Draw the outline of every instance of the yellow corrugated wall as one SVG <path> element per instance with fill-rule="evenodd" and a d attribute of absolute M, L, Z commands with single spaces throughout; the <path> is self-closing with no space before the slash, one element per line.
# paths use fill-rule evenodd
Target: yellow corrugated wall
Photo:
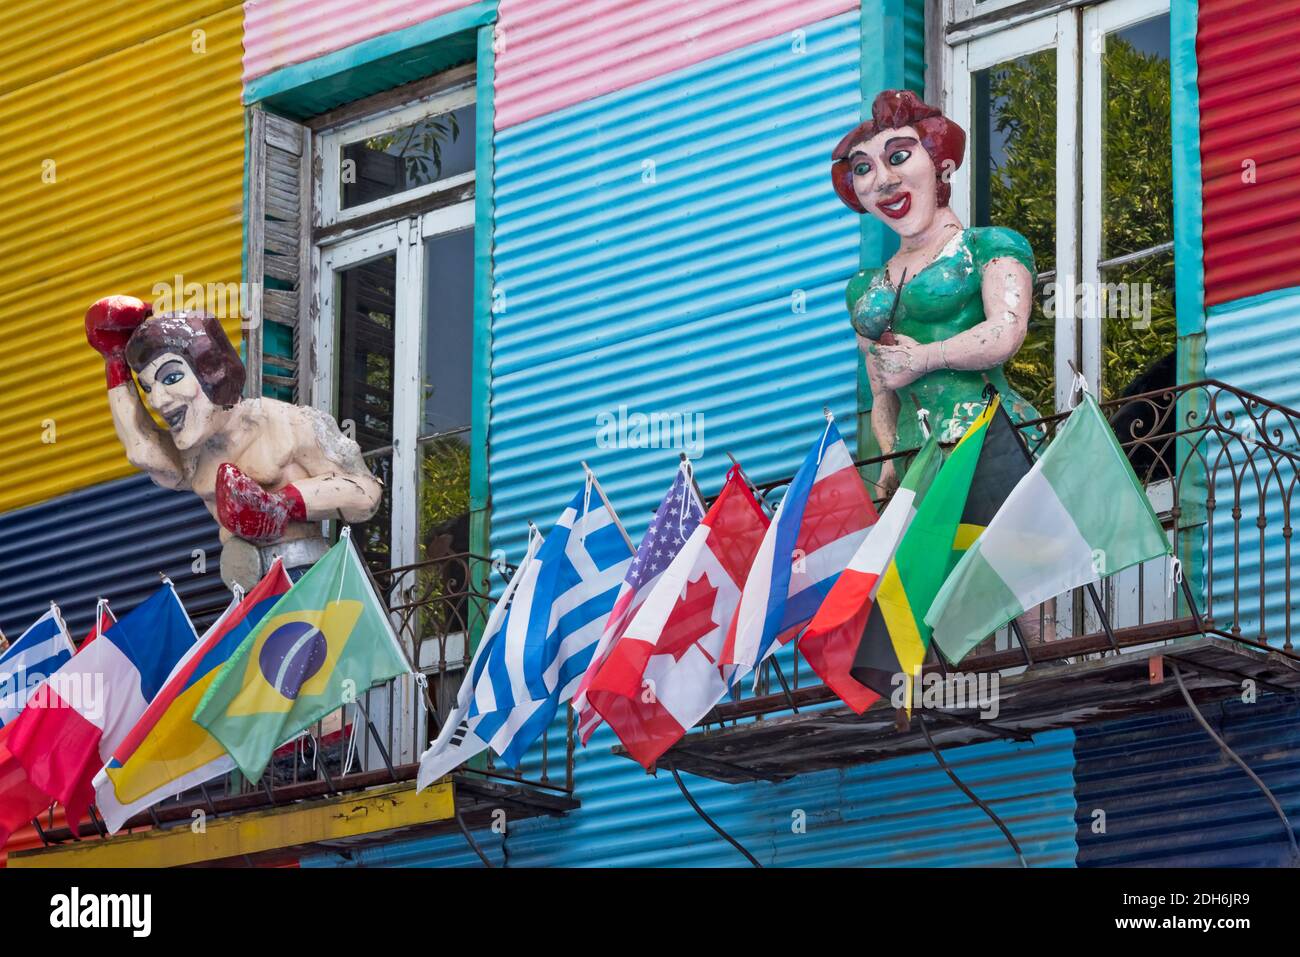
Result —
<path fill-rule="evenodd" d="M 131 473 L 108 417 L 102 361 L 85 342 L 82 315 L 95 298 L 115 292 L 149 298 L 155 284 L 182 275 L 187 282 L 239 282 L 241 275 L 244 122 L 241 101 L 242 6 L 228 1 L 123 3 L 98 0 L 39 0 L 8 5 L 0 39 L 0 239 L 0 513 Z M 238 317 L 226 326 L 238 345 Z M 53 161 L 54 182 L 45 182 L 49 161 Z"/>

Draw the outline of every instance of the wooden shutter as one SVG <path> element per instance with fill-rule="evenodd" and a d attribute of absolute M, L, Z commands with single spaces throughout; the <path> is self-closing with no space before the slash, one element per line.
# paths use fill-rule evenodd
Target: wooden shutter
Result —
<path fill-rule="evenodd" d="M 253 106 L 251 120 L 248 233 L 249 237 L 248 280 L 250 284 L 251 316 L 247 338 L 248 396 L 265 395 L 296 402 L 305 400 L 312 374 L 310 344 L 304 331 L 310 329 L 307 316 L 310 300 L 310 131 L 303 126 Z"/>

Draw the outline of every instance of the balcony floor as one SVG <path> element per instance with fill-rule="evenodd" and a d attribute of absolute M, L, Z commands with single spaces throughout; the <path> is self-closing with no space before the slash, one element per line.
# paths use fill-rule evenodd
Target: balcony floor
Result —
<path fill-rule="evenodd" d="M 1241 695 L 1243 679 L 1255 679 L 1258 693 L 1300 690 L 1300 661 L 1277 650 L 1258 649 L 1227 638 L 1197 635 L 1170 639 L 1153 646 L 1149 636 L 1141 646 L 1087 660 L 1037 663 L 1020 674 L 1000 676 L 997 718 L 980 719 L 978 707 L 949 711 L 928 708 L 923 711 L 936 748 L 948 748 L 994 740 L 1029 740 L 1034 733 L 1185 706 L 1172 669 L 1177 662 L 1189 692 L 1198 704 Z M 773 710 L 783 707 L 784 695 L 719 706 L 713 718 L 741 717 L 743 723 L 692 732 L 663 756 L 660 764 L 723 782 L 782 781 L 800 774 L 852 766 L 930 750 L 914 714 L 906 731 L 896 725 L 899 715 L 884 698 L 859 717 L 842 704 L 829 704 L 829 690 L 818 686 L 794 692 L 802 711 L 746 721 L 744 712 L 757 713 L 756 701 L 778 702 Z M 1123 634 L 1120 646 L 1137 644 L 1141 635 Z M 820 698 L 825 704 L 815 710 L 806 709 Z"/>

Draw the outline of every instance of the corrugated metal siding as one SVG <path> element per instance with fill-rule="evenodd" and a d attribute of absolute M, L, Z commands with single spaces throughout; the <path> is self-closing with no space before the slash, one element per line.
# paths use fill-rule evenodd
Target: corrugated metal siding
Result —
<path fill-rule="evenodd" d="M 858 266 L 858 224 L 826 187 L 825 162 L 831 146 L 859 118 L 857 13 L 806 25 L 807 53 L 795 55 L 784 35 L 660 79 L 502 130 L 497 139 L 495 282 L 506 307 L 494 317 L 491 469 L 494 545 L 517 555 L 528 518 L 548 523 L 580 479 L 579 459 L 590 461 L 635 538 L 675 469 L 676 449 L 597 448 L 595 416 L 625 403 L 631 411 L 704 412 L 706 446 L 698 473 L 707 493 L 716 490 L 732 450 L 759 481 L 790 473 L 821 428 L 820 407 L 830 403 L 851 439 L 855 393 L 855 346 L 843 309 L 843 285 Z M 707 810 L 765 863 L 781 865 L 1016 864 L 998 830 L 954 788 L 929 755 L 769 784 L 735 786 L 689 777 L 691 789 Z M 575 775 L 582 809 L 563 818 L 519 821 L 507 836 L 477 835 L 492 859 L 518 865 L 731 866 L 745 862 L 690 810 L 667 773 L 653 779 L 610 750 L 615 736 L 603 728 L 577 757 Z M 948 753 L 963 776 L 1004 815 L 1036 865 L 1070 865 L 1074 860 L 1073 735 L 1065 732 L 1039 736 L 1035 745 L 985 745 Z M 303 865 L 476 865 L 462 837 L 452 835 L 354 852 L 350 862 L 333 853 L 303 860 Z M 551 730 L 550 755 L 562 754 L 562 728 Z M 806 813 L 807 834 L 793 832 L 795 812 Z M 654 160 L 655 183 L 641 180 L 646 159 Z M 806 292 L 804 312 L 790 308 L 797 290 Z M 537 748 L 524 768 L 536 772 Z"/>
<path fill-rule="evenodd" d="M 10 227 L 0 238 L 0 330 L 8 360 L 0 366 L 0 447 L 5 450 L 5 478 L 0 484 L 0 513 L 132 472 L 113 432 L 104 393 L 103 365 L 84 340 L 83 314 L 92 301 L 109 293 L 129 293 L 149 299 L 155 282 L 171 283 L 177 273 L 197 282 L 239 282 L 241 263 L 241 207 L 244 148 L 239 74 L 242 9 L 235 3 L 213 13 L 214 3 L 174 3 L 154 21 L 132 15 L 104 31 L 102 4 L 33 4 L 27 18 L 10 11 L 5 42 L 28 51 L 27 84 L 15 87 L 6 68 L 7 91 L 0 95 L 0 186 Z M 55 161 L 55 183 L 42 182 L 45 160 Z M 57 442 L 42 442 L 46 420 L 54 420 Z M 202 30 L 206 53 L 193 52 L 194 30 Z M 39 64 L 48 39 L 57 51 L 48 64 Z M 238 318 L 228 327 L 238 341 Z"/>
<path fill-rule="evenodd" d="M 1282 825 L 1260 790 L 1227 758 L 1185 709 L 1141 718 L 1079 728 L 1075 745 L 1079 866 L 1170 866 L 1179 867 L 1288 866 L 1290 850 Z M 1300 824 L 1300 697 L 1266 695 L 1253 705 L 1235 701 L 1201 707 L 1208 721 L 1274 793 L 1295 824 Z M 1106 834 L 1092 833 L 1093 811 L 1106 811 Z"/>
<path fill-rule="evenodd" d="M 1250 466 L 1244 463 L 1244 448 L 1253 448 L 1251 460 L 1260 471 L 1259 482 L 1269 482 L 1264 498 L 1263 554 L 1266 634 L 1277 645 L 1285 639 L 1289 606 L 1285 587 L 1288 562 L 1283 526 L 1300 524 L 1300 498 L 1292 487 L 1297 477 L 1288 465 L 1281 474 L 1268 474 L 1268 457 L 1257 445 L 1232 442 L 1228 450 L 1236 461 L 1235 467 L 1224 457 L 1214 473 L 1218 448 L 1209 451 L 1210 480 L 1214 490 L 1213 541 L 1206 546 L 1213 550 L 1213 611 L 1218 627 L 1231 627 L 1235 588 L 1239 590 L 1238 617 L 1243 634 L 1259 635 L 1261 564 L 1260 493 Z M 1208 309 L 1206 325 L 1206 375 L 1293 409 L 1300 409 L 1300 345 L 1296 335 L 1296 317 L 1300 312 L 1300 289 L 1287 289 Z M 1290 558 L 1291 605 L 1300 601 L 1300 548 L 1293 548 Z M 1234 415 L 1237 431 L 1251 421 L 1239 404 L 1233 403 L 1218 408 L 1219 421 L 1227 424 Z M 1233 469 L 1242 476 L 1239 523 L 1232 518 L 1234 495 L 1231 477 Z M 1294 453 L 1300 451 L 1291 432 L 1283 426 L 1279 440 Z M 1234 534 L 1239 536 L 1237 571 L 1240 578 L 1234 582 Z M 1300 623 L 1292 607 L 1290 625 L 1294 644 Z M 1283 495 L 1291 499 L 1289 517 L 1283 507 Z M 1279 427 L 1282 423 L 1270 420 L 1264 424 Z"/>
<path fill-rule="evenodd" d="M 807 53 L 796 55 L 783 35 L 663 78 L 499 132 L 496 146 L 494 284 L 501 308 L 493 322 L 490 464 L 494 546 L 522 555 L 528 518 L 548 524 L 580 480 L 582 458 L 591 463 L 633 535 L 640 535 L 675 466 L 677 449 L 598 448 L 596 416 L 626 405 L 630 411 L 704 414 L 704 450 L 697 473 L 706 493 L 717 492 L 731 450 L 758 481 L 791 473 L 822 427 L 821 408 L 828 403 L 852 442 L 856 363 L 854 338 L 843 308 L 843 286 L 857 268 L 858 222 L 827 187 L 826 158 L 837 139 L 858 120 L 858 15 L 848 14 L 807 26 Z M 653 162 L 654 183 L 642 181 Z"/>
<path fill-rule="evenodd" d="M 495 123 L 499 130 L 601 95 L 617 91 L 762 40 L 786 34 L 806 24 L 858 8 L 858 0 L 704 0 L 669 4 L 659 0 L 500 0 Z"/>
<path fill-rule="evenodd" d="M 1203 229 L 1206 306 L 1300 284 L 1300 249 L 1294 239 L 1300 228 L 1300 73 L 1294 66 L 1300 58 L 1300 5 L 1294 0 L 1200 0 L 1197 38 L 1204 193 Z M 1245 162 L 1255 165 L 1255 183 L 1243 182 Z"/>
<path fill-rule="evenodd" d="M 705 810 L 765 865 L 796 867 L 895 866 L 1018 866 L 1014 853 L 994 824 L 955 787 L 928 754 L 849 769 L 802 776 L 781 784 L 729 785 L 685 775 L 689 789 Z M 562 818 L 526 820 L 510 825 L 506 839 L 485 831 L 475 835 L 492 860 L 512 866 L 681 867 L 745 867 L 747 862 L 708 828 L 681 796 L 667 771 L 654 778 L 609 750 L 614 736 L 603 729 L 578 757 L 577 777 L 582 809 Z M 1003 817 L 1034 867 L 1074 865 L 1074 735 L 1069 730 L 1038 735 L 1033 744 L 982 745 L 946 751 L 945 757 L 967 784 Z M 351 862 L 329 853 L 302 859 L 303 866 L 475 866 L 478 862 L 461 836 L 448 835 L 354 853 Z M 793 826 L 800 811 L 807 830 L 797 834 Z"/>
<path fill-rule="evenodd" d="M 219 578 L 220 545 L 217 525 L 195 495 L 161 489 L 142 475 L 71 493 L 61 498 L 0 516 L 0 627 L 13 639 L 54 602 L 58 603 L 75 641 L 81 639 L 92 625 L 96 598 L 105 597 L 120 617 L 158 588 L 160 571 L 170 577 L 197 627 L 203 627 L 231 598 Z M 206 554 L 206 574 L 195 575 L 193 549 L 203 549 Z"/>
<path fill-rule="evenodd" d="M 245 82 L 291 64 L 299 63 L 383 34 L 393 32 L 471 5 L 475 0 L 368 0 L 364 4 L 351 0 L 249 0 L 244 5 L 245 22 L 243 76 Z"/>

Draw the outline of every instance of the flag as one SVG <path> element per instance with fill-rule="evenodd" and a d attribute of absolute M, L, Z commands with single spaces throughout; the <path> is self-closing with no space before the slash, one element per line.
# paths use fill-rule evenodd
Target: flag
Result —
<path fill-rule="evenodd" d="M 850 674 L 852 663 L 871 611 L 880 577 L 890 563 L 943 461 L 943 452 L 933 434 L 924 443 L 884 511 L 829 592 L 798 642 L 800 652 L 823 682 L 859 715 L 881 696 L 878 692 L 859 683 Z"/>
<path fill-rule="evenodd" d="M 10 724 L 9 748 L 25 769 L 32 784 L 59 800 L 67 809 L 70 826 L 76 827 L 93 797 L 92 780 L 143 713 L 175 665 L 196 641 L 196 633 L 171 583 L 166 581 L 154 594 L 73 656 L 33 693 L 24 711 Z"/>
<path fill-rule="evenodd" d="M 962 558 L 938 594 L 926 617 L 940 651 L 955 663 L 998 628 L 1047 599 L 1150 559 L 1171 553 L 1167 537 L 1133 469 L 1092 396 L 1086 392 L 1080 405 L 1076 407 L 1045 452 L 1015 487 L 982 536 Z"/>
<path fill-rule="evenodd" d="M 278 558 L 263 579 L 245 596 L 235 600 L 178 663 L 157 695 L 94 779 L 95 801 L 110 832 L 115 833 L 138 811 L 234 769 L 236 764 L 217 739 L 192 720 L 195 707 L 223 665 L 292 584 Z"/>
<path fill-rule="evenodd" d="M 470 732 L 469 712 L 478 683 L 483 680 L 486 663 L 505 624 L 515 593 L 526 578 L 530 581 L 530 588 L 534 586 L 538 569 L 534 558 L 544 539 L 538 534 L 530 534 L 525 556 L 492 609 L 467 674 L 458 690 L 457 703 L 443 723 L 438 736 L 421 757 L 417 780 L 417 791 L 421 791 L 431 783 L 487 748 L 488 743 Z M 485 693 L 490 693 L 490 687 L 485 687 Z"/>
<path fill-rule="evenodd" d="M 632 552 L 615 515 L 605 500 L 591 472 L 545 539 L 537 535 L 512 581 L 508 607 L 498 602 L 494 627 L 485 631 L 458 696 L 458 709 L 448 718 L 439 737 L 422 757 L 417 785 L 420 789 L 488 746 L 508 765 L 517 768 L 528 748 L 546 731 L 561 703 L 571 700 L 590 662 L 632 560 Z"/>
<path fill-rule="evenodd" d="M 100 598 L 97 603 L 95 613 L 95 621 L 90 630 L 77 646 L 79 650 L 112 627 L 117 621 L 106 599 Z"/>
<path fill-rule="evenodd" d="M 8 747 L 8 739 L 13 728 L 12 724 L 0 728 L 0 847 L 4 846 L 14 832 L 27 825 L 35 816 L 49 807 L 53 800 L 49 794 L 31 784 L 26 771 Z"/>
<path fill-rule="evenodd" d="M 376 685 L 410 670 L 385 608 L 345 529 L 338 542 L 321 558 L 266 613 L 219 670 L 193 712 L 193 719 L 224 746 L 248 781 L 260 779 L 276 746 Z"/>
<path fill-rule="evenodd" d="M 730 625 L 721 660 L 732 684 L 756 669 L 782 643 L 790 642 L 811 619 L 877 519 L 877 512 L 834 422 L 829 420 L 821 437 L 812 446 L 783 497 L 744 582 L 740 601 Z"/>
<path fill-rule="evenodd" d="M 971 423 L 939 471 L 878 584 L 876 598 L 850 672 L 852 679 L 883 696 L 904 675 L 907 707 L 911 707 L 911 678 L 922 668 L 931 632 L 923 617 L 961 553 L 973 543 L 1019 479 L 1028 471 L 1032 460 L 996 394 L 983 412 Z"/>
<path fill-rule="evenodd" d="M 720 659 L 727 629 L 740 599 L 741 589 L 768 527 L 768 520 L 745 484 L 738 467 L 732 468 L 718 498 L 654 587 L 591 682 L 587 698 L 638 762 L 648 769 L 714 706 L 727 690 Z"/>
<path fill-rule="evenodd" d="M 686 541 L 698 525 L 705 511 L 694 486 L 689 462 L 683 461 L 669 490 L 661 501 L 630 565 L 598 644 L 573 699 L 573 707 L 577 714 L 577 729 L 584 746 L 603 719 L 587 700 L 587 690 L 613 645 L 622 637 L 627 625 Z"/>
<path fill-rule="evenodd" d="M 0 655 L 0 727 L 11 722 L 22 710 L 32 692 L 50 675 L 70 659 L 75 650 L 57 606 L 51 603 L 51 607 Z"/>

